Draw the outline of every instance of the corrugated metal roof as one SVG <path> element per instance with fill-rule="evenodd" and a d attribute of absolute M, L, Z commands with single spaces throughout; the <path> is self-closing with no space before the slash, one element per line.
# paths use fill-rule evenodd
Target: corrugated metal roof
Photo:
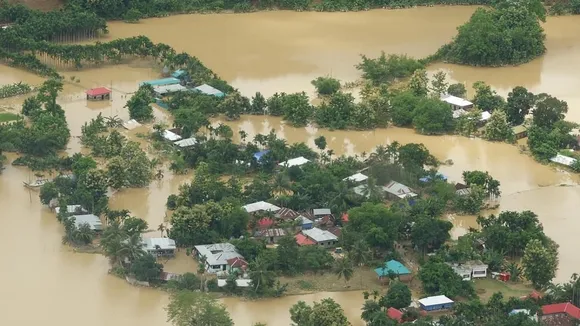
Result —
<path fill-rule="evenodd" d="M 163 250 L 175 250 L 176 248 L 176 243 L 173 239 L 165 238 L 145 238 L 144 240 L 143 238 L 144 249 L 148 251 Z M 156 247 L 158 246 L 159 248 Z"/>
<path fill-rule="evenodd" d="M 162 134 L 162 137 L 169 141 L 174 142 L 182 139 L 182 137 L 173 132 L 168 130 L 164 130 Z"/>
<path fill-rule="evenodd" d="M 163 95 L 171 93 L 179 92 L 188 90 L 187 88 L 179 84 L 173 84 L 169 85 L 154 86 L 154 91 L 158 94 Z"/>
<path fill-rule="evenodd" d="M 343 179 L 343 181 L 347 181 L 360 182 L 368 179 L 368 176 L 365 175 L 361 173 L 357 173 L 355 174 L 350 176 Z"/>
<path fill-rule="evenodd" d="M 80 225 L 84 224 L 88 224 L 92 230 L 102 230 L 102 223 L 99 217 L 93 214 L 86 214 L 82 215 L 72 215 L 75 219 L 75 224 L 77 228 L 81 226 Z"/>
<path fill-rule="evenodd" d="M 222 97 L 226 95 L 221 91 L 209 85 L 205 84 L 199 86 L 194 88 L 195 89 L 202 93 L 207 95 L 211 95 L 219 97 Z"/>
<path fill-rule="evenodd" d="M 259 211 L 270 211 L 274 212 L 279 210 L 281 208 L 277 206 L 263 201 L 259 201 L 254 203 L 248 204 L 242 207 L 249 213 L 251 213 Z"/>
<path fill-rule="evenodd" d="M 302 233 L 318 243 L 328 241 L 337 241 L 338 239 L 335 235 L 325 230 L 324 230 L 314 227 L 314 228 L 306 230 L 302 230 Z"/>
<path fill-rule="evenodd" d="M 454 105 L 460 107 L 468 107 L 473 105 L 473 103 L 462 98 L 461 98 L 448 94 L 441 96 L 441 100 L 452 105 Z"/>
<path fill-rule="evenodd" d="M 125 122 L 123 122 L 123 127 L 128 130 L 132 130 L 142 125 L 134 119 L 132 119 Z"/>
<path fill-rule="evenodd" d="M 576 162 L 577 160 L 574 158 L 559 154 L 555 155 L 557 156 L 551 158 L 550 161 L 567 166 L 570 166 Z"/>
<path fill-rule="evenodd" d="M 196 143 L 197 145 L 197 141 L 194 137 L 190 137 L 190 138 L 183 139 L 175 142 L 174 144 L 182 148 L 194 146 Z"/>
<path fill-rule="evenodd" d="M 163 78 L 165 79 L 160 79 L 147 81 L 141 82 L 139 85 L 141 86 L 147 84 L 151 85 L 152 86 L 159 86 L 164 85 L 179 84 L 180 82 L 180 80 L 176 78 Z"/>
<path fill-rule="evenodd" d="M 418 300 L 421 305 L 426 306 L 441 305 L 445 304 L 454 303 L 455 302 L 444 295 L 439 295 L 437 296 L 432 296 L 424 298 Z"/>
<path fill-rule="evenodd" d="M 332 214 L 330 209 L 326 208 L 321 208 L 319 209 L 313 209 L 313 214 L 314 216 L 325 215 L 330 215 Z"/>
<path fill-rule="evenodd" d="M 297 157 L 299 158 L 294 158 L 280 163 L 279 165 L 282 166 L 286 167 L 299 166 L 303 165 L 311 161 L 303 157 Z"/>

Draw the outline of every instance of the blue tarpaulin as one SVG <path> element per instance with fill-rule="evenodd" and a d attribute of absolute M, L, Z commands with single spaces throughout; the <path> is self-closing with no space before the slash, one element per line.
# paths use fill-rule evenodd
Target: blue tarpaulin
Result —
<path fill-rule="evenodd" d="M 437 171 L 436 177 L 444 181 L 447 181 L 447 177 L 444 175 L 438 172 Z M 424 177 L 423 177 L 418 180 L 422 182 L 427 182 L 431 180 L 433 178 L 429 175 Z"/>
<path fill-rule="evenodd" d="M 270 150 L 265 150 L 258 152 L 254 153 L 253 157 L 259 162 L 264 155 L 270 152 Z"/>

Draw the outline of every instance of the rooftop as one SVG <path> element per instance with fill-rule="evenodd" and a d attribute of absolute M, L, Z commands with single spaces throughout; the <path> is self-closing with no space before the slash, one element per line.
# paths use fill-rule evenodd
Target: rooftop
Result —
<path fill-rule="evenodd" d="M 162 137 L 169 141 L 174 142 L 182 139 L 183 138 L 179 135 L 173 132 L 168 130 L 164 130 L 162 134 Z"/>
<path fill-rule="evenodd" d="M 294 158 L 280 163 L 279 165 L 282 166 L 286 167 L 299 166 L 303 165 L 311 161 L 303 157 L 297 157 L 299 158 Z"/>
<path fill-rule="evenodd" d="M 310 245 L 314 245 L 316 244 L 313 240 L 309 238 L 305 235 L 301 233 L 299 233 L 295 235 L 295 238 L 298 245 L 303 246 Z"/>
<path fill-rule="evenodd" d="M 459 107 L 468 107 L 473 105 L 473 103 L 462 98 L 458 97 L 448 94 L 444 95 L 442 95 L 440 99 L 445 102 Z"/>
<path fill-rule="evenodd" d="M 183 139 L 175 142 L 174 144 L 179 147 L 184 148 L 193 146 L 198 143 L 197 142 L 197 141 L 194 137 L 190 137 L 190 138 Z"/>
<path fill-rule="evenodd" d="M 90 96 L 100 96 L 108 94 L 112 93 L 111 92 L 111 90 L 105 87 L 100 87 L 96 88 L 90 89 L 86 91 L 86 94 Z"/>
<path fill-rule="evenodd" d="M 405 185 L 402 184 L 395 181 L 392 181 L 382 188 L 387 192 L 396 196 L 400 198 L 415 197 L 418 195 L 414 193 L 413 193 L 411 189 Z"/>
<path fill-rule="evenodd" d="M 255 237 L 281 237 L 286 235 L 286 231 L 284 229 L 278 228 L 274 228 L 270 229 L 266 229 L 257 231 L 254 234 Z"/>
<path fill-rule="evenodd" d="M 361 173 L 357 173 L 355 174 L 350 176 L 343 179 L 343 181 L 349 181 L 356 182 L 360 182 L 368 179 L 368 176 L 365 175 Z"/>
<path fill-rule="evenodd" d="M 243 258 L 243 256 L 237 252 L 235 246 L 229 243 L 217 243 L 219 244 L 202 245 L 194 246 L 200 256 L 205 256 L 207 260 L 207 265 L 226 265 L 228 259 L 234 258 L 238 257 Z"/>
<path fill-rule="evenodd" d="M 440 305 L 453 303 L 454 301 L 450 299 L 444 295 L 437 295 L 439 296 L 434 296 L 423 298 L 419 300 L 418 300 L 421 305 L 425 306 Z"/>
<path fill-rule="evenodd" d="M 390 306 L 387 310 L 387 316 L 391 319 L 393 319 L 399 322 L 403 321 L 402 320 L 403 314 L 404 313 L 399 310 L 395 308 L 391 307 Z"/>
<path fill-rule="evenodd" d="M 294 218 L 300 215 L 299 213 L 289 208 L 279 208 L 281 209 L 277 211 L 275 215 L 276 217 L 284 219 L 289 219 Z"/>
<path fill-rule="evenodd" d="M 204 84 L 197 87 L 195 87 L 195 89 L 202 93 L 207 95 L 211 95 L 219 97 L 222 97 L 226 95 L 221 91 L 209 85 L 205 84 Z"/>
<path fill-rule="evenodd" d="M 277 206 L 263 201 L 259 201 L 254 203 L 248 204 L 242 207 L 249 213 L 251 213 L 259 211 L 269 211 L 274 212 L 280 210 L 280 207 Z"/>
<path fill-rule="evenodd" d="M 443 174 L 439 172 L 437 172 L 435 176 L 436 176 L 436 179 L 440 179 L 445 181 L 449 178 Z M 423 182 L 427 182 L 433 179 L 434 178 L 430 175 L 427 175 L 427 176 L 420 178 L 419 181 Z"/>
<path fill-rule="evenodd" d="M 484 111 L 481 113 L 481 117 L 480 121 L 486 121 L 491 117 L 491 113 L 488 112 L 488 111 Z"/>
<path fill-rule="evenodd" d="M 91 214 L 86 214 L 82 215 L 76 215 L 70 216 L 75 218 L 75 224 L 77 228 L 81 226 L 80 225 L 84 224 L 88 224 L 92 230 L 102 230 L 102 223 L 99 217 L 95 215 Z"/>
<path fill-rule="evenodd" d="M 236 279 L 235 281 L 237 286 L 240 287 L 249 287 L 251 284 L 251 280 L 249 279 Z M 217 281 L 218 287 L 222 287 L 226 285 L 227 284 L 227 280 L 225 279 L 218 279 Z"/>
<path fill-rule="evenodd" d="M 411 274 L 411 271 L 401 263 L 395 260 L 391 260 L 386 262 L 383 266 L 376 268 L 375 271 L 378 276 L 383 277 L 388 276 L 389 272 L 391 272 L 397 275 L 407 275 Z"/>
<path fill-rule="evenodd" d="M 314 228 L 306 230 L 302 230 L 302 233 L 318 243 L 328 241 L 336 241 L 338 240 L 337 236 L 328 231 L 324 230 L 314 227 Z"/>
<path fill-rule="evenodd" d="M 233 257 L 235 258 L 228 259 L 227 262 L 228 265 L 234 268 L 243 268 L 248 266 L 248 262 L 246 261 L 241 257 Z"/>
<path fill-rule="evenodd" d="M 527 129 L 526 127 L 522 125 L 520 125 L 512 127 L 512 130 L 516 135 L 527 131 Z"/>
<path fill-rule="evenodd" d="M 123 127 L 128 130 L 132 130 L 142 125 L 134 119 L 131 119 L 123 123 Z"/>
<path fill-rule="evenodd" d="M 313 209 L 313 215 L 315 216 L 326 215 L 330 215 L 332 214 L 330 209 L 326 208 L 322 208 L 320 209 Z"/>
<path fill-rule="evenodd" d="M 270 150 L 263 150 L 258 152 L 257 152 L 253 154 L 253 157 L 257 160 L 255 161 L 260 161 L 262 157 L 266 154 L 270 152 Z"/>
<path fill-rule="evenodd" d="M 165 85 L 155 86 L 154 89 L 155 92 L 161 95 L 183 91 L 189 90 L 187 88 L 179 84 L 171 84 L 169 85 Z"/>
<path fill-rule="evenodd" d="M 296 217 L 295 221 L 301 221 L 301 225 L 310 224 L 314 223 L 313 222 L 307 218 L 301 215 L 297 216 L 299 217 Z"/>
<path fill-rule="evenodd" d="M 571 303 L 567 302 L 568 303 L 561 303 L 546 305 L 542 306 L 542 315 L 558 314 L 565 313 L 569 315 L 571 317 L 578 319 L 580 319 L 580 309 Z"/>
<path fill-rule="evenodd" d="M 152 86 L 159 86 L 164 85 L 179 84 L 180 82 L 180 80 L 176 78 L 163 78 L 165 79 L 160 79 L 147 81 L 141 82 L 139 85 L 141 86 L 147 84 L 151 85 Z"/>
<path fill-rule="evenodd" d="M 144 249 L 148 251 L 163 250 L 175 250 L 176 248 L 176 244 L 174 240 L 167 238 L 146 238 L 144 239 L 143 240 L 143 245 Z"/>
<path fill-rule="evenodd" d="M 258 221 L 257 222 L 257 226 L 262 229 L 271 227 L 274 223 L 274 222 L 272 219 L 268 218 L 263 218 Z"/>
<path fill-rule="evenodd" d="M 67 208 L 66 206 L 67 213 L 86 213 L 87 211 L 80 205 L 67 205 Z M 60 213 L 60 207 L 56 207 L 55 210 L 56 214 Z"/>
<path fill-rule="evenodd" d="M 573 164 L 577 161 L 575 158 L 570 157 L 559 154 L 555 155 L 557 156 L 551 158 L 550 161 L 567 166 L 571 166 Z"/>
<path fill-rule="evenodd" d="M 178 78 L 182 76 L 187 74 L 188 73 L 184 70 L 181 69 L 177 70 L 170 75 L 174 78 Z"/>

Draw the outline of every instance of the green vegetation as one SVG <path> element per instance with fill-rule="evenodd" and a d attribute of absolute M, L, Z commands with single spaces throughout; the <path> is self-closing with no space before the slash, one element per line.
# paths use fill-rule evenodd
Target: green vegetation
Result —
<path fill-rule="evenodd" d="M 32 91 L 32 87 L 30 85 L 20 82 L 12 84 L 4 85 L 0 87 L 0 99 L 14 96 L 21 95 L 28 93 Z"/>
<path fill-rule="evenodd" d="M 7 112 L 0 112 L 0 123 L 5 122 L 14 121 L 19 119 L 18 115 L 13 113 Z"/>
<path fill-rule="evenodd" d="M 131 119 L 134 119 L 140 122 L 145 122 L 149 121 L 153 119 L 153 110 L 151 104 L 155 102 L 153 94 L 153 90 L 152 86 L 148 85 L 140 86 L 136 93 L 131 97 L 125 106 L 128 110 Z"/>
<path fill-rule="evenodd" d="M 334 78 L 330 77 L 318 77 L 318 78 L 314 80 L 311 82 L 313 86 L 315 86 L 316 90 L 319 95 L 330 95 L 335 93 L 340 89 L 341 85 L 340 86 L 340 81 Z"/>

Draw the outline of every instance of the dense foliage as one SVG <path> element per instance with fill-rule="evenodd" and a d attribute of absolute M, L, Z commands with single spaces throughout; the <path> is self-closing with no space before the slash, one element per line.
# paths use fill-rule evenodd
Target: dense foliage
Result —
<path fill-rule="evenodd" d="M 19 82 L 17 83 L 4 85 L 0 87 L 0 99 L 28 93 L 32 91 L 32 87 L 25 83 Z"/>

